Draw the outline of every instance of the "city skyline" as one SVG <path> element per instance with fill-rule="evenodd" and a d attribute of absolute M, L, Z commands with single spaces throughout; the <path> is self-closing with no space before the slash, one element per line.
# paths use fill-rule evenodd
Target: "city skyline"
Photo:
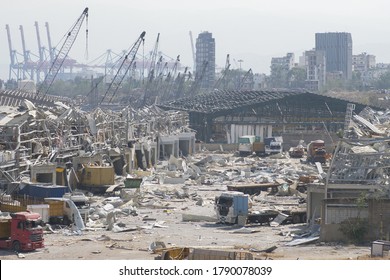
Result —
<path fill-rule="evenodd" d="M 232 68 L 252 69 L 256 73 L 269 74 L 272 57 L 279 57 L 291 52 L 295 54 L 296 60 L 306 51 L 315 47 L 315 33 L 330 32 L 351 32 L 353 43 L 353 54 L 367 53 L 375 56 L 378 63 L 390 63 L 390 40 L 386 34 L 386 26 L 390 26 L 386 12 L 390 4 L 383 0 L 361 1 L 357 4 L 353 1 L 328 1 L 322 5 L 314 5 L 308 0 L 289 1 L 279 0 L 274 3 L 260 3 L 254 0 L 240 1 L 179 1 L 175 0 L 157 1 L 147 0 L 142 2 L 113 0 L 109 3 L 100 0 L 71 2 L 63 0 L 52 1 L 40 0 L 32 2 L 24 0 L 16 0 L 6 4 L 2 11 L 1 23 L 3 27 L 0 33 L 0 79 L 7 80 L 10 57 L 5 25 L 9 23 L 12 39 L 13 48 L 21 54 L 22 50 L 19 27 L 23 25 L 26 41 L 26 48 L 34 55 L 38 54 L 36 34 L 34 25 L 35 21 L 39 22 L 43 46 L 47 46 L 44 24 L 49 22 L 53 45 L 57 45 L 82 12 L 85 7 L 89 8 L 88 28 L 89 32 L 88 47 L 88 59 L 86 54 L 85 25 L 81 28 L 80 33 L 69 55 L 80 63 L 88 63 L 110 49 L 118 53 L 132 45 L 142 31 L 146 31 L 144 53 L 150 52 L 153 48 L 157 34 L 161 33 L 159 50 L 168 57 L 175 58 L 180 55 L 182 66 L 194 66 L 189 33 L 191 31 L 195 40 L 199 33 L 206 31 L 212 33 L 216 43 L 216 68 L 224 67 L 226 55 L 230 55 Z"/>

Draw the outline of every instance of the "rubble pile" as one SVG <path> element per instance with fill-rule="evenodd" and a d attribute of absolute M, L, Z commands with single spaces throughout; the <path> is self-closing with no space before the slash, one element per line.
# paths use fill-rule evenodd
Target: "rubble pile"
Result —
<path fill-rule="evenodd" d="M 318 162 L 313 163 L 290 157 L 287 152 L 266 157 L 251 155 L 245 158 L 234 152 L 215 153 L 204 150 L 195 154 L 195 132 L 188 127 L 188 114 L 176 111 L 164 111 L 154 106 L 137 109 L 129 107 L 119 111 L 111 111 L 98 108 L 89 113 L 57 101 L 50 107 L 37 106 L 25 100 L 20 106 L 3 108 L 0 119 L 0 186 L 2 190 L 1 206 L 6 205 L 17 209 L 27 206 L 12 195 L 33 195 L 54 209 L 56 205 L 61 213 L 56 215 L 64 225 L 59 228 L 48 227 L 47 233 L 62 233 L 68 236 L 104 232 L 106 236 L 131 233 L 132 240 L 147 239 L 156 247 L 162 234 L 166 242 L 172 238 L 171 243 L 192 244 L 198 242 L 209 246 L 240 243 L 227 235 L 222 239 L 204 236 L 207 229 L 217 233 L 224 230 L 217 228 L 216 197 L 226 191 L 237 191 L 248 195 L 251 213 L 272 213 L 272 219 L 253 218 L 257 226 L 270 226 L 279 228 L 281 232 L 286 221 L 293 223 L 307 223 L 309 229 L 308 239 L 292 242 L 290 246 L 318 240 L 319 225 L 314 225 L 315 220 L 308 220 L 306 214 L 306 186 L 311 183 L 341 183 L 375 185 L 382 187 L 382 194 L 389 195 L 389 175 L 388 114 L 376 112 L 367 107 L 360 115 L 353 116 L 345 138 L 338 143 L 330 166 L 323 166 Z M 229 226 L 229 233 L 242 234 L 261 234 L 261 230 L 254 230 L 246 226 L 249 217 L 237 217 L 236 224 L 241 227 Z M 65 197 L 64 192 L 80 193 L 89 199 L 76 200 L 69 196 Z M 300 213 L 297 219 L 288 219 L 288 213 L 294 210 Z M 278 245 L 291 241 L 291 235 L 283 235 L 284 239 Z M 49 213 L 46 224 L 51 224 L 53 215 Z M 71 208 L 72 213 L 61 212 L 64 208 Z M 179 234 L 185 230 L 185 237 Z M 270 241 L 269 246 L 276 246 Z"/>

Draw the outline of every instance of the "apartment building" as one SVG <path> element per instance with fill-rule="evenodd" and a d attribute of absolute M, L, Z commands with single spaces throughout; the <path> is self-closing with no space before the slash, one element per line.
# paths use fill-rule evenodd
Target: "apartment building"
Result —
<path fill-rule="evenodd" d="M 212 87 L 215 81 L 215 65 L 216 67 L 215 58 L 215 40 L 212 36 L 212 33 L 206 31 L 199 34 L 196 40 L 196 47 L 195 68 L 196 78 L 201 78 L 200 88 L 204 88 L 206 89 Z"/>

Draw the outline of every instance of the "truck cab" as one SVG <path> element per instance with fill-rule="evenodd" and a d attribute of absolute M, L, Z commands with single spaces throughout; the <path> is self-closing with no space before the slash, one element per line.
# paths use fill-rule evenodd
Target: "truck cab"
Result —
<path fill-rule="evenodd" d="M 281 137 L 269 137 L 264 139 L 265 147 L 265 153 L 269 155 L 275 154 L 282 153 L 283 149 L 283 138 Z"/>
<path fill-rule="evenodd" d="M 240 136 L 238 140 L 239 145 L 238 146 L 239 155 L 242 156 L 247 156 L 253 153 L 253 143 L 255 142 L 256 136 L 254 135 L 242 135 L 244 136 Z"/>
<path fill-rule="evenodd" d="M 29 251 L 44 247 L 43 240 L 44 242 L 43 235 L 42 222 L 40 214 L 27 211 L 25 212 L 18 212 L 10 214 L 10 218 L 6 218 L 1 220 L 0 225 L 0 248 L 7 249 L 12 249 L 17 252 L 22 251 Z"/>
<path fill-rule="evenodd" d="M 256 155 L 262 155 L 265 153 L 264 144 L 265 143 L 261 142 L 261 138 L 260 136 L 252 135 L 245 135 L 239 137 L 239 144 L 238 149 L 240 157 L 241 156 L 247 156 L 256 153 Z"/>
<path fill-rule="evenodd" d="M 217 221 L 220 223 L 234 224 L 238 222 L 237 221 L 239 216 L 247 216 L 249 209 L 249 196 L 250 195 L 235 191 L 231 191 L 227 192 L 224 192 L 220 195 L 215 198 L 215 209 L 217 217 Z"/>

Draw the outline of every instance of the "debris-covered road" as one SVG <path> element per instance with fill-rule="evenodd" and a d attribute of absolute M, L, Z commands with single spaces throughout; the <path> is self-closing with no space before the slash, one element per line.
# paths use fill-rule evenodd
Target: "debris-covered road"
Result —
<path fill-rule="evenodd" d="M 243 251 L 252 253 L 254 258 L 263 259 L 355 259 L 368 257 L 370 253 L 370 246 L 357 247 L 338 243 L 324 243 L 314 242 L 296 246 L 290 242 L 318 229 L 315 224 L 300 223 L 296 224 L 288 223 L 275 226 L 265 225 L 249 225 L 245 226 L 221 224 L 217 223 L 214 207 L 216 196 L 227 190 L 227 184 L 247 182 L 263 182 L 279 179 L 299 178 L 302 174 L 311 175 L 316 172 L 315 167 L 300 164 L 299 160 L 286 158 L 241 158 L 227 153 L 221 154 L 197 155 L 196 158 L 188 159 L 177 168 L 172 159 L 169 164 L 171 171 L 167 171 L 167 166 L 161 166 L 145 178 L 140 188 L 124 189 L 108 196 L 90 196 L 90 214 L 85 230 L 81 231 L 74 227 L 45 227 L 45 248 L 34 252 L 17 254 L 10 251 L 1 251 L 1 259 L 48 259 L 52 260 L 67 259 L 75 260 L 80 259 L 109 259 L 113 260 L 128 259 L 150 260 L 157 258 L 165 248 L 177 247 L 200 248 L 216 250 Z M 266 207 L 270 202 L 275 208 L 275 201 L 282 202 L 286 200 L 301 199 L 306 194 L 295 191 L 291 192 L 281 189 L 279 195 L 266 192 L 251 196 L 252 208 Z M 174 178 L 179 175 L 184 177 L 185 184 L 170 184 L 162 183 L 161 178 Z"/>

